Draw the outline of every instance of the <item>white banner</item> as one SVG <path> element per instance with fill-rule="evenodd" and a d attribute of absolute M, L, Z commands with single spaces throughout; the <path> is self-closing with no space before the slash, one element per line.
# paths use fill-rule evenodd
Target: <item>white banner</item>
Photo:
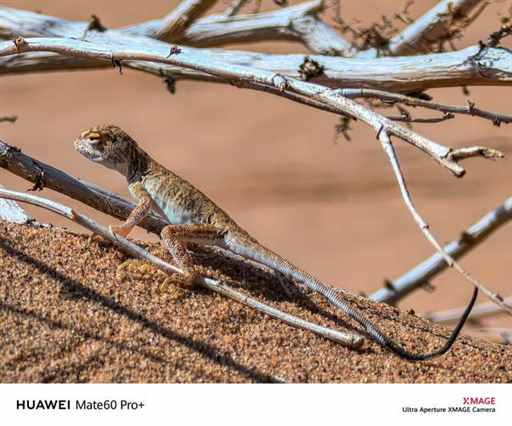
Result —
<path fill-rule="evenodd" d="M 512 417 L 512 389 L 510 385 L 264 385 L 93 385 L 0 385 L 0 424 L 10 424 L 64 425 L 68 426 L 83 425 L 93 426 L 115 422 L 141 425 L 141 420 L 164 422 L 168 424 L 192 424 L 253 425 L 263 426 L 279 424 L 308 425 L 322 424 L 352 426 L 362 421 L 373 422 L 392 421 L 394 425 L 431 425 L 437 420 L 465 425 L 510 424 Z"/>

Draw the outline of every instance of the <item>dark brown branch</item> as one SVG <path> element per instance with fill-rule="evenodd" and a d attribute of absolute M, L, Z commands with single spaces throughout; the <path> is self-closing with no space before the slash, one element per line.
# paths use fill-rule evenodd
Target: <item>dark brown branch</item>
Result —
<path fill-rule="evenodd" d="M 104 213 L 120 219 L 126 219 L 136 205 L 115 194 L 105 191 L 90 183 L 83 181 L 22 153 L 18 148 L 8 145 L 0 140 L 0 166 L 14 174 L 35 184 L 37 183 L 45 188 L 52 189 Z M 167 222 L 151 214 L 140 226 L 158 235 Z"/>

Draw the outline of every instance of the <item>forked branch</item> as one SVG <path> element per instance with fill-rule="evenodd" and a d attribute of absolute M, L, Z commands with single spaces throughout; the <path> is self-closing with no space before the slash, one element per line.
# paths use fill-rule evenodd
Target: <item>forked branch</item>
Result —
<path fill-rule="evenodd" d="M 119 63 L 123 61 L 140 61 L 157 62 L 184 67 L 207 73 L 226 80 L 237 86 L 257 90 L 265 90 L 277 95 L 290 98 L 289 94 L 301 95 L 303 103 L 308 103 L 308 99 L 312 100 L 311 106 L 351 117 L 356 118 L 370 126 L 377 132 L 383 130 L 414 146 L 427 154 L 433 159 L 457 176 L 461 176 L 466 172 L 458 162 L 458 159 L 472 157 L 495 158 L 502 156 L 501 152 L 483 147 L 467 147 L 463 156 L 449 148 L 434 142 L 405 127 L 401 126 L 364 106 L 344 97 L 337 91 L 318 84 L 282 76 L 266 70 L 256 70 L 247 66 L 229 65 L 210 55 L 204 55 L 200 52 L 190 48 L 174 47 L 169 50 L 163 46 L 156 49 L 142 49 L 111 45 L 107 47 L 100 44 L 78 40 L 38 38 L 34 39 L 19 38 L 14 42 L 0 42 L 0 56 L 14 55 L 25 52 L 53 52 L 76 57 L 105 61 L 109 63 Z"/>
<path fill-rule="evenodd" d="M 313 81 L 333 87 L 359 87 L 408 93 L 439 87 L 454 87 L 464 85 L 510 85 L 512 81 L 512 55 L 508 50 L 494 47 L 482 47 L 477 45 L 459 51 L 411 57 L 367 58 L 344 58 L 316 55 L 310 57 L 324 70 Z M 53 17 L 4 7 L 0 7 L 0 38 L 31 37 L 56 37 L 81 39 L 88 22 L 72 22 Z M 304 61 L 304 55 L 279 55 L 225 50 L 220 49 L 196 51 L 203 55 L 222 62 L 227 66 L 244 65 L 255 69 L 269 71 L 290 77 L 300 78 L 299 68 Z M 105 63 L 85 58 L 73 58 L 34 52 L 0 60 L 0 73 L 38 72 L 52 70 L 87 69 L 109 66 Z M 161 27 L 159 19 L 155 25 L 141 28 L 137 26 L 119 30 L 89 31 L 86 39 L 106 46 L 128 46 L 148 52 L 171 47 L 166 43 L 147 37 L 145 28 L 149 32 Z M 182 67 L 148 62 L 126 62 L 124 65 L 160 76 L 222 82 L 226 80 L 207 73 Z M 307 10 L 306 18 L 310 18 L 321 5 L 320 1 L 296 5 L 299 15 Z M 239 34 L 240 40 L 249 41 L 259 33 L 255 29 Z M 309 33 L 311 37 L 321 36 L 317 42 L 329 39 L 318 27 Z M 329 49 L 348 49 L 351 45 L 329 41 Z M 239 26 L 223 21 L 220 25 L 219 31 Z M 287 15 L 281 26 L 288 28 L 290 16 Z M 276 24 L 279 34 L 289 34 Z M 198 45 L 185 39 L 180 43 Z M 211 45 L 205 41 L 201 46 Z M 259 27 L 256 19 L 255 28 Z M 225 16 L 218 18 L 224 20 Z"/>
<path fill-rule="evenodd" d="M 378 99 L 388 104 L 401 104 L 413 107 L 418 107 L 438 111 L 449 114 L 457 114 L 468 115 L 482 118 L 491 121 L 494 125 L 498 126 L 503 123 L 507 124 L 512 122 L 512 116 L 485 110 L 476 107 L 475 103 L 468 101 L 468 106 L 460 106 L 443 104 L 415 97 L 380 90 L 370 89 L 340 89 L 340 93 L 344 96 L 353 99 L 361 98 Z"/>
<path fill-rule="evenodd" d="M 484 7 L 488 4 L 488 0 L 442 0 L 431 9 L 390 40 L 388 44 L 387 50 L 389 54 L 395 56 L 403 54 L 417 54 L 420 52 L 427 52 L 431 50 L 432 45 L 442 42 L 443 40 L 450 39 L 455 36 L 454 32 L 468 25 L 480 14 Z M 477 6 L 483 4 L 472 19 L 468 18 L 469 13 Z"/>
<path fill-rule="evenodd" d="M 440 273 L 445 270 L 448 266 L 443 257 L 440 253 L 436 253 L 397 279 L 392 281 L 384 287 L 378 290 L 369 296 L 373 301 L 394 304 L 413 291 L 419 288 Z M 454 259 L 458 259 L 475 248 L 484 241 L 494 232 L 507 223 L 512 219 L 512 198 L 508 198 L 504 203 L 488 213 L 476 223 L 466 230 L 462 232 L 459 238 L 451 242 L 443 247 L 443 251 Z M 506 300 L 498 294 L 494 296 L 508 306 L 510 305 L 510 300 Z"/>

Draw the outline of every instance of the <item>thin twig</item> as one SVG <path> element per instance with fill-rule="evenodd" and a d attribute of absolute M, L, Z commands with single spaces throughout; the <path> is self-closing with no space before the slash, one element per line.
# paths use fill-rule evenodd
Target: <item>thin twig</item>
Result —
<path fill-rule="evenodd" d="M 251 0 L 232 0 L 231 4 L 224 10 L 223 14 L 228 17 L 231 17 L 237 15 L 241 8 Z"/>
<path fill-rule="evenodd" d="M 43 208 L 65 217 L 114 243 L 118 247 L 130 255 L 147 261 L 166 273 L 171 274 L 183 274 L 182 270 L 153 255 L 127 239 L 112 233 L 109 229 L 100 225 L 91 219 L 63 205 L 41 197 L 0 188 L 0 197 L 30 204 Z M 352 348 L 359 348 L 363 342 L 363 338 L 357 334 L 338 331 L 309 322 L 276 309 L 240 292 L 221 282 L 207 277 L 203 277 L 199 280 L 200 284 L 209 289 L 232 299 L 272 317 L 282 321 L 294 327 L 305 329 L 328 339 Z"/>
<path fill-rule="evenodd" d="M 498 126 L 502 123 L 512 123 L 512 116 L 484 110 L 477 108 L 473 102 L 468 102 L 468 106 L 458 106 L 442 104 L 396 93 L 373 89 L 339 89 L 341 94 L 352 99 L 361 98 L 375 98 L 388 103 L 397 103 L 415 107 L 420 107 L 424 108 L 452 114 L 461 114 L 479 117 L 485 119 L 490 120 L 493 124 Z"/>
<path fill-rule="evenodd" d="M 430 227 L 417 210 L 413 202 L 407 187 L 396 153 L 389 137 L 385 130 L 381 130 L 377 135 L 389 160 L 398 183 L 403 200 L 417 224 L 426 238 L 443 258 L 447 265 L 453 268 L 470 283 L 479 289 L 497 305 L 512 316 L 512 306 L 506 303 L 499 294 L 489 289 L 483 284 L 477 280 L 457 263 L 444 249 L 439 243 L 430 230 Z"/>
<path fill-rule="evenodd" d="M 512 343 L 512 329 L 503 327 L 482 327 L 482 328 L 471 330 L 473 329 L 468 329 L 468 333 L 490 340 L 503 344 L 508 345 Z"/>
<path fill-rule="evenodd" d="M 455 118 L 454 114 L 446 113 L 439 117 L 419 118 L 415 118 L 408 115 L 392 116 L 387 116 L 387 118 L 393 121 L 408 123 L 430 124 L 443 122 Z"/>
<path fill-rule="evenodd" d="M 438 323 L 447 323 L 457 321 L 464 311 L 464 308 L 456 308 L 447 310 L 435 312 L 428 312 L 423 315 L 425 318 Z M 503 313 L 503 310 L 498 306 L 493 303 L 475 305 L 471 313 L 468 317 L 468 320 L 474 320 Z M 512 304 L 512 297 L 508 297 L 503 301 L 508 304 Z"/>
<path fill-rule="evenodd" d="M 19 116 L 13 115 L 11 116 L 0 116 L 0 122 L 9 122 L 14 124 L 17 121 L 18 117 Z"/>
<path fill-rule="evenodd" d="M 371 300 L 384 303 L 395 304 L 401 299 L 413 291 L 419 288 L 425 283 L 429 281 L 448 267 L 443 256 L 439 253 L 437 253 L 413 268 L 398 279 L 390 281 L 390 285 L 380 289 L 369 296 Z M 512 198 L 508 198 L 504 203 L 488 213 L 476 223 L 466 230 L 462 232 L 460 237 L 453 241 L 443 247 L 443 251 L 449 255 L 452 259 L 458 259 L 470 251 L 475 248 L 494 232 L 507 223 L 512 219 Z M 508 299 L 505 303 L 509 303 Z"/>

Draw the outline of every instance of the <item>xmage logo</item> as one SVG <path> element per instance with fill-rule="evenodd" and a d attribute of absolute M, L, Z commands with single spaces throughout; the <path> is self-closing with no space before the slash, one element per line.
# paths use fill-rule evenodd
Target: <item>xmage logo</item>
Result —
<path fill-rule="evenodd" d="M 464 397 L 463 400 L 463 404 L 466 405 L 495 405 L 496 401 L 495 397 Z"/>

